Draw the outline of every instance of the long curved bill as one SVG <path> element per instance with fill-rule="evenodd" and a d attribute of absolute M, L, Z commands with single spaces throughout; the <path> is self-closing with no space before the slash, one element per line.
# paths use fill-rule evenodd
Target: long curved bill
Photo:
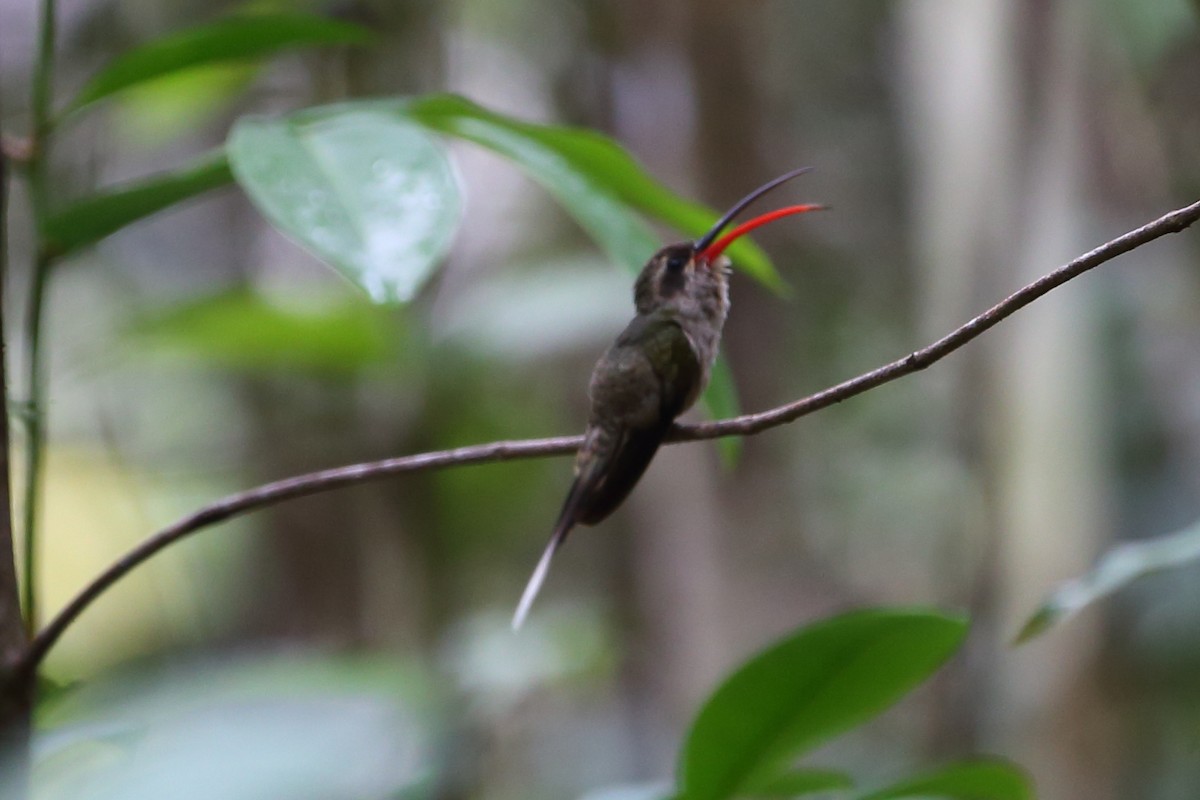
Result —
<path fill-rule="evenodd" d="M 695 251 L 709 260 L 714 259 L 738 238 L 761 226 L 786 216 L 824 209 L 826 206 L 816 204 L 794 205 L 768 212 L 739 225 L 724 236 L 720 236 L 722 230 L 742 211 L 760 197 L 793 178 L 810 171 L 812 167 L 805 167 L 790 171 L 757 188 L 737 203 L 719 219 L 709 231 L 693 245 Z"/>

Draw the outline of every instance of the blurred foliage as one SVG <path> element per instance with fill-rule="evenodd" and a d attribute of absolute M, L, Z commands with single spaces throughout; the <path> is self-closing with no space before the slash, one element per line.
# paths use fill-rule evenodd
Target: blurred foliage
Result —
<path fill-rule="evenodd" d="M 687 737 L 679 767 L 680 797 L 689 800 L 718 800 L 746 795 L 781 796 L 804 775 L 782 771 L 790 762 L 830 738 L 872 718 L 922 682 L 958 648 L 967 630 L 965 621 L 926 611 L 864 611 L 833 618 L 799 631 L 739 668 L 704 704 Z M 825 788 L 813 780 L 816 790 Z"/>
<path fill-rule="evenodd" d="M 233 179 L 224 156 L 211 154 L 199 158 L 187 166 L 117 187 L 111 188 L 72 202 L 49 216 L 43 224 L 41 232 L 49 248 L 63 256 L 95 242 L 145 217 L 171 207 L 196 195 L 229 184 Z"/>
<path fill-rule="evenodd" d="M 392 657 L 250 657 L 142 672 L 54 690 L 39 706 L 33 783 L 37 797 L 79 800 L 212 797 L 232 798 L 433 797 L 449 776 L 437 744 L 449 709 L 447 691 L 420 668 Z M 966 628 L 960 619 L 926 611 L 866 611 L 835 617 L 799 630 L 742 666 L 711 695 L 687 735 L 675 800 L 798 796 L 827 791 L 846 797 L 853 783 L 843 774 L 826 770 L 796 770 L 784 766 L 823 740 L 869 720 L 927 678 L 959 645 Z M 520 641 L 507 632 L 502 618 L 459 630 L 446 657 L 462 691 L 486 704 L 488 714 L 502 714 L 541 681 L 575 672 L 602 659 L 603 642 L 579 638 L 579 617 L 536 619 Z M 1000 761 L 959 763 L 861 797 L 867 800 L 923 796 L 975 800 L 1025 800 L 1031 796 L 1020 770 Z M 664 797 L 657 788 L 647 797 Z"/>
<path fill-rule="evenodd" d="M 944 6 L 931 39 L 921 39 L 920 4 L 812 3 L 756 8 L 593 5 L 351 2 L 331 8 L 342 20 L 300 15 L 286 1 L 195 25 L 231 6 L 115 0 L 64 11 L 63 82 L 82 87 L 60 109 L 48 211 L 26 249 L 76 257 L 56 282 L 55 446 L 50 450 L 46 592 L 52 609 L 159 518 L 248 483 L 349 460 L 559 431 L 581 422 L 585 365 L 628 317 L 628 277 L 662 241 L 647 218 L 696 237 L 718 214 L 686 197 L 736 197 L 770 172 L 814 162 L 819 198 L 850 210 L 811 226 L 764 231 L 794 293 L 761 248 L 744 239 L 729 252 L 740 271 L 726 351 L 704 401 L 713 417 L 795 396 L 909 349 L 930 315 L 923 295 L 973 302 L 1013 283 L 1027 229 L 1008 217 L 1053 170 L 1030 152 L 1058 126 L 1061 5 L 1022 6 L 992 20 L 985 5 Z M 750 445 L 736 474 L 689 474 L 601 532 L 580 534 L 559 578 L 573 604 L 550 605 L 515 639 L 502 612 L 571 475 L 565 460 L 479 466 L 359 488 L 261 515 L 251 537 L 214 537 L 200 559 L 173 553 L 106 597 L 52 655 L 51 674 L 84 682 L 50 692 L 39 707 L 37 786 L 46 797 L 560 797 L 604 781 L 660 776 L 680 734 L 672 717 L 749 647 L 831 607 L 922 598 L 970 608 L 982 633 L 1004 629 L 1002 606 L 1068 574 L 1046 539 L 1027 561 L 1007 551 L 1010 520 L 1027 521 L 998 480 L 1035 474 L 1006 450 L 1026 401 L 986 354 L 953 375 L 910 381 Z M 611 787 L 588 798 L 920 797 L 1025 800 L 1032 780 L 1008 761 L 963 760 L 894 781 L 912 765 L 961 758 L 982 740 L 1044 760 L 1034 768 L 1072 786 L 1123 769 L 1154 800 L 1191 797 L 1193 781 L 1159 791 L 1153 777 L 1194 772 L 1196 657 L 1193 591 L 1178 573 L 1123 594 L 1112 636 L 1141 679 L 1107 675 L 1125 708 L 1088 693 L 1090 649 L 1076 645 L 1029 680 L 1025 661 L 979 641 L 901 718 L 879 716 L 964 646 L 961 617 L 890 609 L 829 618 L 793 632 L 734 671 L 703 703 L 679 750 L 677 784 Z M 1196 174 L 1197 4 L 1110 1 L 1072 19 L 1100 20 L 1118 48 L 1087 43 L 1072 154 L 1092 170 L 1071 192 L 1089 234 L 1166 205 L 1172 184 Z M 1149 409 L 1130 436 L 1155 443 L 1138 468 L 1152 491 L 1148 515 L 1194 514 L 1194 393 L 1163 387 L 1194 372 L 1194 285 L 1165 270 L 1196 261 L 1179 241 L 1127 294 L 1139 322 L 1120 337 L 1143 369 L 1073 387 L 1122 410 L 1136 393 Z M 1195 530 L 1117 547 L 1088 574 L 1053 593 L 1024 632 L 1035 635 L 1134 579 L 1196 557 Z M 1011 129 L 988 154 L 990 230 L 929 203 L 972 178 L 927 107 L 949 99 L 954 129 L 986 142 L 996 120 L 959 111 L 980 88 Z M 375 299 L 407 303 L 402 309 L 346 297 L 320 267 L 267 232 L 229 185 L 236 180 L 270 221 Z M 196 647 L 228 654 L 109 681 L 95 673 L 118 663 Z M 244 655 L 262 640 L 403 653 L 395 656 Z M 951 248 L 954 270 L 928 273 L 954 228 L 1001 242 L 1001 258 Z M 1103 740 L 1114 764 L 1064 760 L 1075 725 Z M 923 83 L 912 63 L 935 38 L 961 47 Z M 646 525 L 669 499 L 683 535 Z M 603 272 L 580 229 L 625 273 Z M 989 37 L 956 38 L 971 13 Z M 539 184 L 564 212 L 545 206 L 521 176 Z M 1121 504 L 1105 483 L 1091 497 Z M 1120 723 L 1089 724 L 1097 708 Z M 727 464 L 742 442 L 722 441 Z"/>
<path fill-rule="evenodd" d="M 417 126 L 368 107 L 323 117 L 315 122 L 242 118 L 229 134 L 228 151 L 233 174 L 268 219 L 340 271 L 377 302 L 407 302 L 413 298 L 448 249 L 461 217 L 461 203 L 456 179 L 442 148 Z"/>
<path fill-rule="evenodd" d="M 342 302 L 336 305 L 321 301 L 311 302 L 295 299 L 284 305 L 272 303 L 259 294 L 241 290 L 189 302 L 135 323 L 128 331 L 134 342 L 149 355 L 160 353 L 169 357 L 184 357 L 238 370 L 264 371 L 286 370 L 345 375 L 385 362 L 395 364 L 403 346 L 403 330 L 384 311 L 364 303 Z"/>
<path fill-rule="evenodd" d="M 132 800 L 158 798 L 227 798 L 233 800 L 281 797 L 324 799 L 333 797 L 384 798 L 432 796 L 438 772 L 436 738 L 442 712 L 434 683 L 411 665 L 385 655 L 368 658 L 289 656 L 214 662 L 90 682 L 39 707 L 33 779 L 35 796 L 47 800 Z"/>
<path fill-rule="evenodd" d="M 1091 571 L 1058 587 L 1025 622 L 1017 637 L 1017 643 L 1023 643 L 1039 636 L 1095 602 L 1121 589 L 1136 580 L 1162 571 L 1192 564 L 1200 559 L 1200 525 L 1194 525 L 1189 528 L 1172 534 L 1144 540 L 1121 543 L 1102 556 Z"/>
<path fill-rule="evenodd" d="M 168 75 L 219 62 L 240 62 L 268 57 L 284 49 L 320 45 L 362 45 L 370 41 L 370 33 L 362 27 L 320 17 L 263 13 L 230 18 L 155 39 L 117 58 L 91 79 L 68 106 L 69 113 L 121 91 Z"/>

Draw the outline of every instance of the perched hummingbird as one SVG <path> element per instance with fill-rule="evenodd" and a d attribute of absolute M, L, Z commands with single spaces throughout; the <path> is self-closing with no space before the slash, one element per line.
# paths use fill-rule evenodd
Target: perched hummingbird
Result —
<path fill-rule="evenodd" d="M 575 478 L 560 513 L 549 542 L 517 606 L 512 628 L 520 628 L 547 574 L 552 557 L 575 525 L 593 525 L 605 519 L 627 496 L 639 480 L 677 416 L 691 407 L 708 383 L 729 306 L 728 287 L 729 259 L 721 254 L 736 238 L 780 217 L 824 208 L 818 205 L 797 205 L 778 209 L 744 223 L 718 239 L 719 234 L 742 210 L 768 191 L 806 171 L 803 167 L 764 184 L 737 203 L 700 240 L 666 246 L 653 255 L 640 273 L 634 288 L 636 315 L 594 367 L 589 386 L 591 405 L 589 421 L 574 467 Z"/>

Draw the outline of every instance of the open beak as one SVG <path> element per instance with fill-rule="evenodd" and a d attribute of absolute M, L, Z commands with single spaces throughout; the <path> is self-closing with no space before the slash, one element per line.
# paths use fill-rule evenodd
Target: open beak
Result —
<path fill-rule="evenodd" d="M 794 205 L 768 212 L 743 223 L 719 238 L 720 233 L 737 215 L 758 198 L 782 184 L 810 170 L 810 166 L 788 172 L 756 189 L 736 204 L 718 220 L 716 224 L 700 239 L 695 242 L 693 246 L 696 253 L 709 261 L 716 259 L 727 247 L 740 237 L 761 226 L 786 216 L 824 209 L 826 206 L 816 204 Z"/>

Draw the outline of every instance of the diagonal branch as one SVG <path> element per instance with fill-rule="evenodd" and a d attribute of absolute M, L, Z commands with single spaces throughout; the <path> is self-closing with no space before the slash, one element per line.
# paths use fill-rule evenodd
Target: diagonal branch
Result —
<path fill-rule="evenodd" d="M 32 673 L 64 632 L 89 605 L 120 578 L 170 544 L 200 530 L 242 514 L 291 499 L 403 473 L 493 462 L 572 454 L 582 442 L 582 435 L 553 438 L 497 442 L 346 466 L 288 478 L 236 493 L 210 504 L 150 536 L 90 582 L 32 640 L 21 661 L 21 669 Z M 1200 220 L 1200 201 L 1171 213 L 1098 247 L 1028 285 L 939 340 L 896 361 L 799 400 L 767 411 L 724 420 L 692 425 L 678 424 L 667 436 L 669 443 L 760 433 L 930 366 L 1046 293 L 1085 272 L 1164 235 L 1179 232 Z"/>

